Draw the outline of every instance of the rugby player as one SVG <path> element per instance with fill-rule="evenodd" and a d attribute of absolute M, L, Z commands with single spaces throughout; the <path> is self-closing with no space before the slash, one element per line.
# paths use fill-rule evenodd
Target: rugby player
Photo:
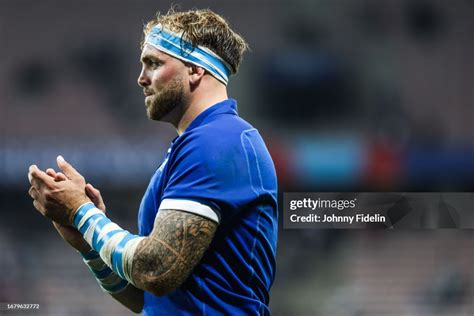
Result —
<path fill-rule="evenodd" d="M 144 26 L 141 58 L 142 69 L 137 82 L 144 92 L 146 112 L 150 119 L 170 123 L 176 128 L 178 136 L 172 141 L 164 161 L 152 176 L 138 211 L 138 235 L 126 231 L 107 217 L 101 194 L 69 163 L 58 155 L 58 172 L 53 169 L 41 170 L 35 165 L 30 166 L 28 176 L 31 186 L 29 193 L 37 210 L 52 221 L 61 236 L 80 252 L 102 289 L 131 310 L 146 315 L 211 315 L 215 314 L 238 315 L 269 315 L 269 291 L 274 279 L 277 236 L 277 181 L 273 162 L 258 131 L 238 115 L 236 101 L 227 97 L 227 85 L 229 76 L 236 73 L 247 45 L 243 38 L 231 29 L 223 18 L 210 10 L 196 10 L 181 12 L 170 10 L 167 14 L 158 16 Z"/>

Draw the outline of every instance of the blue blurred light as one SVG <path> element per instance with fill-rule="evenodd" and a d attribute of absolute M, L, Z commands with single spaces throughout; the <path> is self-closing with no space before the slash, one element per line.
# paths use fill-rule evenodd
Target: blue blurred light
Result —
<path fill-rule="evenodd" d="M 295 154 L 294 169 L 298 172 L 296 176 L 299 182 L 319 186 L 347 185 L 357 183 L 360 179 L 361 174 L 364 164 L 364 148 L 363 143 L 360 139 L 352 137 L 314 137 L 312 138 L 303 138 L 298 140 L 295 147 Z"/>

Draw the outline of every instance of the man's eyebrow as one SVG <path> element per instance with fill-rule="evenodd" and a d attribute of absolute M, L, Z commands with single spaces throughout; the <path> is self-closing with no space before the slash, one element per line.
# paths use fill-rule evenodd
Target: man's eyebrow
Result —
<path fill-rule="evenodd" d="M 154 55 L 147 54 L 147 55 L 142 56 L 140 60 L 144 63 L 148 62 L 152 60 L 154 60 L 162 62 L 163 60 L 158 57 Z"/>

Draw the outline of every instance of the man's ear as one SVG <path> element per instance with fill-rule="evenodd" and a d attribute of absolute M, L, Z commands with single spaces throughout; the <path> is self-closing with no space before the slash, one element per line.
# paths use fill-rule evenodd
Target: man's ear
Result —
<path fill-rule="evenodd" d="M 198 84 L 204 75 L 205 73 L 205 69 L 201 67 L 197 66 L 193 64 L 189 64 L 188 70 L 189 72 L 189 76 L 190 84 L 193 85 L 194 85 Z"/>

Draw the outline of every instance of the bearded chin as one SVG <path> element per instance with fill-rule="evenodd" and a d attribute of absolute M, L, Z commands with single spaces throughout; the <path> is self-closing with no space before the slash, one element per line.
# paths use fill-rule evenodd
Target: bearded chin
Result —
<path fill-rule="evenodd" d="M 184 88 L 182 82 L 178 80 L 175 80 L 167 87 L 159 93 L 155 94 L 153 98 L 147 102 L 146 106 L 147 110 L 147 116 L 152 120 L 163 120 L 176 108 L 182 107 L 184 104 Z"/>

